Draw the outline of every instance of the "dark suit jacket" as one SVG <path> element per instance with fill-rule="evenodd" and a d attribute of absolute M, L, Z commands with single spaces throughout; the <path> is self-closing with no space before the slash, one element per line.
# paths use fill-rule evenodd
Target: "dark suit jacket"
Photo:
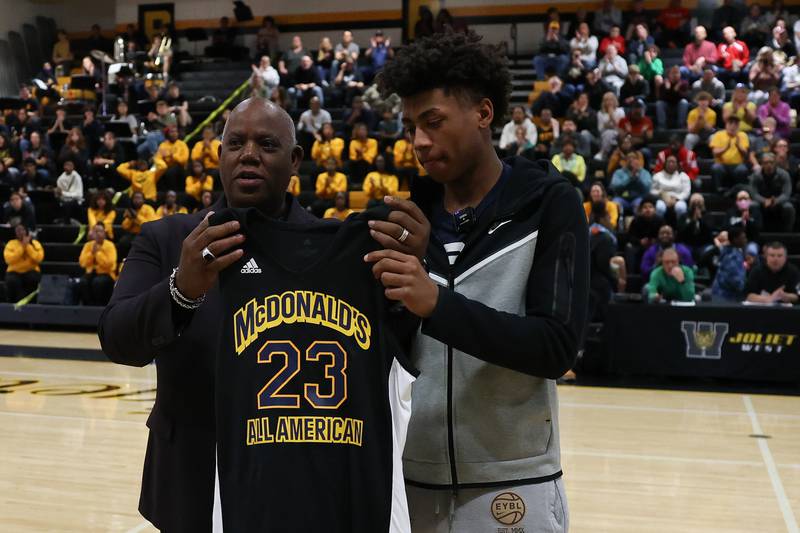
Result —
<path fill-rule="evenodd" d="M 221 321 L 219 293 L 217 286 L 208 293 L 206 302 L 195 312 L 182 311 L 171 300 L 168 285 L 169 275 L 178 264 L 183 241 L 202 219 L 206 212 L 190 215 L 176 215 L 143 225 L 142 232 L 134 242 L 110 301 L 100 318 L 99 335 L 104 353 L 115 363 L 141 367 L 155 360 L 157 372 L 157 398 L 146 424 L 150 430 L 145 460 L 139 511 L 159 529 L 169 532 L 210 533 L 213 504 L 215 461 L 214 384 L 213 364 Z M 317 220 L 292 199 L 287 221 L 298 223 L 307 223 Z M 210 209 L 218 211 L 226 206 L 223 198 Z"/>

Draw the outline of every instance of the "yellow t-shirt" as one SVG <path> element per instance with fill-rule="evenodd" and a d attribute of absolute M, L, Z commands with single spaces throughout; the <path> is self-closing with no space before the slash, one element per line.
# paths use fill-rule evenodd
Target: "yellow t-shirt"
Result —
<path fill-rule="evenodd" d="M 39 265 L 42 261 L 44 257 L 44 250 L 39 241 L 32 239 L 30 244 L 23 246 L 21 240 L 13 239 L 8 241 L 4 249 L 4 260 L 7 265 L 7 272 L 19 273 L 21 274 L 33 271 L 40 271 Z"/>
<path fill-rule="evenodd" d="M 87 212 L 88 228 L 91 229 L 98 223 L 102 223 L 104 226 L 106 237 L 113 240 L 114 237 L 113 232 L 113 224 L 117 214 L 115 208 L 106 213 L 99 209 L 89 208 Z"/>
<path fill-rule="evenodd" d="M 338 192 L 347 192 L 347 178 L 343 173 L 339 172 L 335 173 L 333 177 L 328 181 L 329 174 L 325 172 L 318 175 L 316 183 L 315 192 L 318 197 L 324 199 L 333 199 Z"/>
<path fill-rule="evenodd" d="M 295 175 L 292 175 L 289 183 L 287 187 L 287 191 L 291 194 L 296 197 L 300 194 L 301 190 L 301 185 L 299 176 Z"/>
<path fill-rule="evenodd" d="M 127 217 L 122 221 L 122 228 L 131 233 L 136 234 L 140 233 L 142 224 L 158 219 L 154 210 L 150 205 L 143 204 L 136 214 L 135 220 Z"/>
<path fill-rule="evenodd" d="M 338 210 L 334 207 L 333 207 L 326 210 L 323 218 L 334 218 L 343 221 L 351 214 L 355 211 L 350 209 L 346 209 L 341 211 Z"/>
<path fill-rule="evenodd" d="M 398 178 L 394 175 L 387 173 L 380 173 L 375 171 L 367 174 L 362 187 L 365 194 L 371 199 L 378 200 L 382 200 L 385 195 L 397 195 L 399 185 Z"/>
<path fill-rule="evenodd" d="M 713 150 L 717 148 L 726 148 L 726 150 L 719 155 L 714 155 L 715 162 L 725 165 L 737 165 L 744 162 L 744 156 L 737 147 L 737 138 L 739 143 L 746 151 L 749 147 L 749 140 L 747 134 L 741 131 L 737 132 L 736 137 L 730 136 L 726 130 L 722 130 L 715 133 L 711 138 L 709 142 L 709 147 Z"/>
<path fill-rule="evenodd" d="M 191 153 L 191 160 L 200 160 L 206 170 L 213 169 L 217 169 L 219 166 L 219 147 L 222 143 L 216 139 L 212 139 L 207 148 L 202 140 L 196 143 L 193 147 Z"/>
<path fill-rule="evenodd" d="M 157 197 L 157 183 L 161 176 L 167 168 L 166 164 L 159 158 L 154 158 L 155 164 L 155 169 L 150 169 L 143 171 L 130 168 L 130 162 L 123 163 L 117 167 L 117 172 L 122 176 L 131 182 L 130 195 L 136 192 L 142 192 L 145 198 L 154 202 Z"/>
<path fill-rule="evenodd" d="M 213 176 L 207 175 L 199 179 L 193 176 L 189 176 L 185 178 L 185 190 L 186 194 L 192 197 L 199 202 L 204 191 L 213 191 Z"/>
<path fill-rule="evenodd" d="M 705 129 L 712 129 L 716 127 L 716 122 L 717 118 L 716 113 L 712 108 L 707 108 L 705 114 Z M 689 112 L 687 118 L 687 127 L 691 129 L 696 122 L 700 117 L 700 108 L 696 107 Z"/>
<path fill-rule="evenodd" d="M 740 120 L 739 130 L 748 133 L 753 130 L 753 124 L 746 122 L 747 111 L 751 112 L 754 117 L 757 109 L 755 103 L 748 101 L 744 107 L 740 107 L 735 111 L 733 111 L 733 102 L 726 102 L 723 106 L 723 117 L 726 112 L 738 117 Z"/>
<path fill-rule="evenodd" d="M 96 253 L 92 252 L 96 241 L 90 241 L 84 244 L 79 260 L 80 266 L 84 268 L 86 273 L 107 274 L 116 280 L 117 260 L 117 251 L 113 242 L 106 239 Z"/>
<path fill-rule="evenodd" d="M 166 216 L 169 216 L 177 214 L 187 214 L 188 210 L 184 206 L 174 205 L 172 209 L 168 209 L 165 204 L 160 206 L 155 213 L 155 219 L 158 220 Z"/>
<path fill-rule="evenodd" d="M 377 155 L 378 149 L 378 144 L 376 139 L 371 138 L 367 138 L 366 141 L 361 141 L 354 139 L 350 141 L 349 152 L 349 159 L 352 161 L 356 161 L 363 160 L 369 164 L 373 163 Z M 357 151 L 359 148 L 363 151 L 361 156 L 358 155 Z"/>
<path fill-rule="evenodd" d="M 319 167 L 324 167 L 326 162 L 330 157 L 334 157 L 336 160 L 338 169 L 342 167 L 342 154 L 344 147 L 344 140 L 337 137 L 325 142 L 315 141 L 312 147 L 311 154 L 312 158 Z"/>

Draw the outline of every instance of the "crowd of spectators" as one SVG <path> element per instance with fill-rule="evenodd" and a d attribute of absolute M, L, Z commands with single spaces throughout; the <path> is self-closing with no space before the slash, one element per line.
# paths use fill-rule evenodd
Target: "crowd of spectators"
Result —
<path fill-rule="evenodd" d="M 699 287 L 718 300 L 764 302 L 795 302 L 798 285 L 774 283 L 795 280 L 797 271 L 787 260 L 786 248 L 776 241 L 761 249 L 761 231 L 790 232 L 796 229 L 800 165 L 792 150 L 794 114 L 800 105 L 800 78 L 795 41 L 800 39 L 800 24 L 776 0 L 770 10 L 741 12 L 728 0 L 705 28 L 676 0 L 655 15 L 636 0 L 625 12 L 607 0 L 599 11 L 562 16 L 555 6 L 548 11 L 543 38 L 532 62 L 538 80 L 527 104 L 513 107 L 507 124 L 499 131 L 498 150 L 505 155 L 551 160 L 582 196 L 592 235 L 593 271 L 593 308 L 600 319 L 612 292 L 630 290 L 628 279 L 641 279 L 635 290 L 648 301 L 694 301 Z M 147 44 L 132 25 L 126 31 L 127 49 L 159 82 L 122 70 L 109 87 L 114 103 L 111 121 L 97 119 L 95 106 L 88 104 L 79 120 L 59 106 L 39 100 L 27 84 L 20 89 L 21 108 L 6 113 L 0 132 L 0 179 L 4 224 L 23 225 L 6 256 L 9 300 L 24 296 L 37 283 L 42 247 L 35 238 L 41 196 L 48 194 L 60 223 L 88 224 L 80 263 L 87 271 L 79 290 L 83 303 L 102 303 L 135 236 L 147 221 L 210 206 L 218 194 L 218 147 L 227 112 L 188 144 L 183 140 L 193 125 L 189 104 L 157 38 Z M 317 216 L 344 218 L 351 213 L 350 192 L 360 190 L 367 206 L 407 188 L 425 171 L 416 160 L 410 136 L 402 129 L 399 98 L 381 99 L 373 78 L 394 55 L 391 40 L 377 30 L 363 48 L 348 30 L 336 38 L 322 37 L 314 50 L 295 35 L 287 49 L 280 47 L 279 30 L 273 18 L 264 16 L 253 51 L 236 44 L 237 29 L 223 18 L 205 55 L 237 59 L 251 58 L 251 94 L 271 99 L 296 119 L 298 140 L 306 154 L 303 176 L 293 176 L 287 192 L 299 196 Z M 40 76 L 54 78 L 53 68 L 70 69 L 75 61 L 67 34 L 62 34 Z M 415 32 L 421 36 L 437 31 L 466 31 L 465 25 L 446 17 L 421 17 Z M 707 217 L 706 197 L 729 207 L 724 222 Z M 97 77 L 91 57 L 80 62 L 82 73 Z"/>
<path fill-rule="evenodd" d="M 641 296 L 647 301 L 694 301 L 702 295 L 715 301 L 775 303 L 796 303 L 799 289 L 797 270 L 787 259 L 786 246 L 776 241 L 761 248 L 760 232 L 796 232 L 796 212 L 800 205 L 800 165 L 796 156 L 800 139 L 792 130 L 800 104 L 797 47 L 800 43 L 800 21 L 777 0 L 767 9 L 728 1 L 706 21 L 674 0 L 663 10 L 648 13 L 640 0 L 621 10 L 610 0 L 605 0 L 597 12 L 580 11 L 563 17 L 555 6 L 549 9 L 543 36 L 532 62 L 537 80 L 526 105 L 515 107 L 498 143 L 506 155 L 522 155 L 535 159 L 546 157 L 571 181 L 585 201 L 585 208 L 592 232 L 594 264 L 593 309 L 600 318 L 613 291 L 624 290 L 632 276 L 641 281 Z M 716 210 L 728 209 L 724 221 L 707 215 L 704 198 L 713 198 Z M 787 284 L 764 283 L 765 271 Z"/>

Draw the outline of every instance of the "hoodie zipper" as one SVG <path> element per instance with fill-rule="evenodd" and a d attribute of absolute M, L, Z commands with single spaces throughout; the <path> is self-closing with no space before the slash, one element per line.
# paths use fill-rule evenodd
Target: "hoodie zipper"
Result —
<path fill-rule="evenodd" d="M 447 348 L 447 381 L 446 385 L 447 399 L 448 451 L 450 466 L 452 492 L 454 496 L 458 493 L 458 479 L 455 458 L 454 434 L 453 419 L 453 348 L 448 343 Z M 454 285 L 453 270 L 451 266 L 448 273 L 448 286 L 451 291 L 455 291 Z"/>

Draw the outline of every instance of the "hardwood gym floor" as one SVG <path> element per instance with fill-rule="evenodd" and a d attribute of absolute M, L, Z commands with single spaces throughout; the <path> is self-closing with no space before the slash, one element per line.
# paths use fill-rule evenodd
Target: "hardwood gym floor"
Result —
<path fill-rule="evenodd" d="M 568 386 L 560 388 L 563 463 L 573 533 L 593 532 L 782 532 L 797 533 L 800 514 L 800 397 Z M 0 357 L 0 529 L 15 533 L 38 532 L 155 532 L 136 511 L 147 429 L 143 425 L 154 398 L 155 368 L 128 368 L 105 362 Z M 11 336 L 17 343 L 97 350 L 91 335 L 6 332 L 0 332 L 0 345 L 8 345 Z"/>

